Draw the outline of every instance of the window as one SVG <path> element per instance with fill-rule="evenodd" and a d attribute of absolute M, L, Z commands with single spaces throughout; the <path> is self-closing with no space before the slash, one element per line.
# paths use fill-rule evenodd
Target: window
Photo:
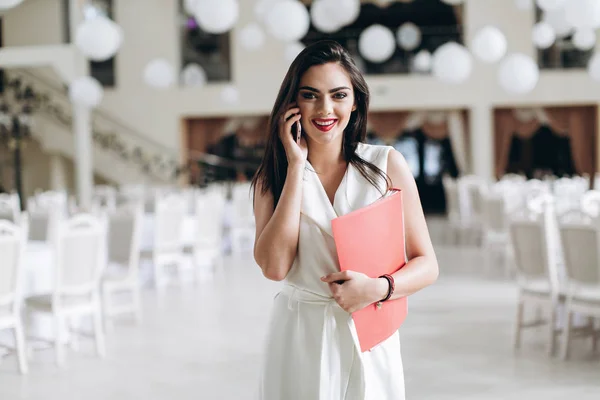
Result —
<path fill-rule="evenodd" d="M 573 43 L 573 33 L 563 37 L 557 37 L 555 43 L 550 47 L 546 49 L 538 49 L 538 64 L 541 69 L 576 69 L 587 68 L 588 63 L 593 54 L 593 50 L 584 51 L 576 48 Z M 538 6 L 536 9 L 536 23 L 546 19 L 543 12 Z M 561 10 L 559 15 L 555 18 L 551 17 L 551 19 L 561 18 L 564 14 Z"/>
<path fill-rule="evenodd" d="M 180 0 L 179 11 L 179 20 L 181 55 L 181 67 L 182 71 L 187 68 L 200 66 L 204 71 L 207 82 L 216 82 L 231 81 L 230 35 L 229 32 L 222 34 L 211 34 L 204 31 L 197 24 L 193 16 L 188 14 L 185 9 L 183 0 Z"/>
<path fill-rule="evenodd" d="M 451 6 L 438 0 L 421 0 L 408 2 L 393 2 L 385 8 L 368 2 L 362 3 L 360 15 L 354 23 L 341 29 L 340 31 L 329 34 L 318 31 L 311 25 L 309 32 L 301 41 L 306 45 L 325 39 L 336 40 L 348 50 L 363 73 L 375 75 L 382 74 L 407 74 L 413 71 L 412 63 L 414 58 L 419 51 L 426 50 L 432 53 L 441 45 L 447 42 L 452 41 L 463 43 L 462 27 L 462 6 Z M 420 28 L 422 36 L 421 44 L 415 49 L 410 51 L 397 47 L 393 56 L 384 63 L 372 63 L 363 59 L 358 50 L 358 41 L 361 31 L 373 24 L 380 24 L 390 28 L 395 36 L 399 27 L 406 22 L 412 22 Z"/>
<path fill-rule="evenodd" d="M 115 56 L 109 59 L 101 62 L 90 61 L 90 75 L 96 79 L 105 87 L 116 87 L 115 60 Z M 90 0 L 84 9 L 84 17 L 90 18 L 96 15 L 103 15 L 114 20 L 114 16 L 113 9 L 114 9 L 113 0 Z M 71 41 L 69 25 L 70 13 L 70 0 L 63 0 L 65 42 L 70 43 Z"/>

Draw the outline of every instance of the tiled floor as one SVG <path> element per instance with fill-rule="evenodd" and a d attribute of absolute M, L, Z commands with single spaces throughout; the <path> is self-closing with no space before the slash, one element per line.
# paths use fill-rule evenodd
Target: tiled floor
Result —
<path fill-rule="evenodd" d="M 261 349 L 273 296 L 280 284 L 266 281 L 249 256 L 228 258 L 223 273 L 210 282 L 173 288 L 160 297 L 151 289 L 144 294 L 144 321 L 138 327 L 125 320 L 119 322 L 108 338 L 108 357 L 102 361 L 94 357 L 91 345 L 84 342 L 79 352 L 69 352 L 65 369 L 55 368 L 51 350 L 36 352 L 30 364 L 30 374 L 24 377 L 17 375 L 15 359 L 8 357 L 0 365 L 0 400 L 27 399 L 53 400 L 190 399 L 253 399 L 260 365 Z M 512 335 L 516 293 L 512 284 L 498 273 L 482 272 L 480 252 L 437 246 L 442 276 L 435 285 L 413 296 L 410 302 L 410 316 L 401 332 L 408 400 L 519 400 L 523 399 L 558 400 L 600 400 L 600 354 L 592 355 L 590 342 L 574 342 L 571 360 L 564 362 L 546 355 L 545 330 L 533 330 L 525 334 L 522 350 L 515 354 L 512 350 Z"/>

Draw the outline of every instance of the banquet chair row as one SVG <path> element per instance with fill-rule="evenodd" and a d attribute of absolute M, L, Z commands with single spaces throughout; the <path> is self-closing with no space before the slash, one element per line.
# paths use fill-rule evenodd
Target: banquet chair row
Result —
<path fill-rule="evenodd" d="M 531 208 L 511 217 L 510 234 L 517 271 L 518 301 L 514 345 L 515 349 L 520 347 L 522 330 L 529 327 L 547 325 L 548 352 L 555 355 L 557 338 L 562 337 L 560 354 L 563 359 L 568 358 L 571 339 L 575 336 L 592 338 L 592 351 L 596 351 L 600 333 L 596 326 L 596 319 L 600 319 L 600 242 L 600 226 L 596 218 L 579 209 L 570 210 L 562 213 L 557 217 L 553 212 L 554 197 L 546 195 L 536 202 L 532 202 Z M 526 324 L 524 312 L 526 304 L 542 309 L 548 317 L 546 321 L 539 317 Z M 575 327 L 573 323 L 575 314 L 587 317 L 587 325 Z M 557 313 L 561 310 L 565 310 L 563 317 Z"/>

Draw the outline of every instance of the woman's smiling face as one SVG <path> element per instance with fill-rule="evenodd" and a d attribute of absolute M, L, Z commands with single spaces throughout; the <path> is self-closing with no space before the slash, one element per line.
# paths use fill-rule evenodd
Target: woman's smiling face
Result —
<path fill-rule="evenodd" d="M 325 144 L 336 142 L 342 143 L 344 131 L 348 124 L 351 114 L 356 108 L 353 87 L 349 75 L 341 65 L 334 62 L 310 67 L 301 78 L 297 98 L 297 104 L 300 109 L 302 129 L 308 143 L 316 143 Z"/>

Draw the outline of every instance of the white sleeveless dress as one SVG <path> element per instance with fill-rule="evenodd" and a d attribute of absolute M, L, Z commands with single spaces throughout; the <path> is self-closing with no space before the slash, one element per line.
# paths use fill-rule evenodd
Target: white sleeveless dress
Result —
<path fill-rule="evenodd" d="M 399 400 L 405 399 L 403 369 L 401 357 L 399 336 L 397 332 L 391 337 L 368 352 L 361 353 L 357 346 L 356 331 L 350 314 L 341 309 L 332 297 L 328 285 L 319 279 L 323 276 L 340 270 L 331 229 L 331 220 L 374 202 L 381 196 L 380 191 L 370 183 L 350 164 L 335 195 L 333 208 L 314 169 L 308 162 L 304 176 L 298 254 L 281 290 L 275 298 L 267 340 L 259 391 L 261 400 Z M 359 144 L 356 151 L 363 158 L 386 172 L 388 155 L 391 147 Z"/>

